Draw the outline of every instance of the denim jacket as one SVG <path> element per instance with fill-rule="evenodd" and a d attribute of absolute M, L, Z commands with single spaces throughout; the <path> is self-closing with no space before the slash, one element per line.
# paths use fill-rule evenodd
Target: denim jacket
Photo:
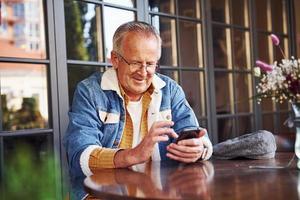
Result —
<path fill-rule="evenodd" d="M 78 175 L 83 172 L 86 176 L 89 170 L 88 165 L 89 156 L 94 149 L 99 147 L 114 148 L 118 148 L 121 140 L 123 131 L 125 124 L 125 112 L 124 101 L 119 88 L 115 69 L 110 69 L 102 74 L 97 72 L 79 83 L 74 94 L 73 101 L 69 114 L 69 125 L 64 138 L 64 143 L 66 150 L 71 174 Z M 152 83 L 154 87 L 154 91 L 152 95 L 152 99 L 148 111 L 148 128 L 150 129 L 152 124 L 156 121 L 165 120 L 171 120 L 175 122 L 173 128 L 175 132 L 179 132 L 183 129 L 187 128 L 198 127 L 198 122 L 194 113 L 187 101 L 181 87 L 173 80 L 166 76 L 157 73 L 154 75 Z M 166 146 L 174 140 L 171 138 L 166 142 L 158 142 L 157 147 L 158 153 L 161 160 L 167 160 L 166 153 Z M 209 159 L 212 154 L 212 145 L 207 134 L 203 137 L 204 146 L 209 149 L 205 159 Z"/>

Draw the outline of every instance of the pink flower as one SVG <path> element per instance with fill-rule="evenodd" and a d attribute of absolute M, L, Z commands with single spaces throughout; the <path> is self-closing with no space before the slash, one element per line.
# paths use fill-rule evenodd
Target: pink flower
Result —
<path fill-rule="evenodd" d="M 269 35 L 271 36 L 272 42 L 275 46 L 278 46 L 280 42 L 279 38 L 274 34 Z"/>
<path fill-rule="evenodd" d="M 256 65 L 262 69 L 264 71 L 269 72 L 267 71 L 272 71 L 273 70 L 273 66 L 266 63 L 262 61 L 258 60 L 256 61 Z"/>

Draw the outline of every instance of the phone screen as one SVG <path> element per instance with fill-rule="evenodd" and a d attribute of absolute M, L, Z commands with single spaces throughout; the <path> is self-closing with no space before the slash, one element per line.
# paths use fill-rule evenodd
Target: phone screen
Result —
<path fill-rule="evenodd" d="M 202 133 L 203 128 L 197 127 L 199 128 L 187 129 L 186 129 L 182 131 L 179 134 L 178 132 L 179 137 L 175 140 L 175 143 L 177 143 L 182 140 L 196 138 L 200 137 L 201 131 Z"/>

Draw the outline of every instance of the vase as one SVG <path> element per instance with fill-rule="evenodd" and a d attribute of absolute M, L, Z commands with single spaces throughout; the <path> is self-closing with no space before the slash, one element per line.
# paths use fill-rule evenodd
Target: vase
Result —
<path fill-rule="evenodd" d="M 292 108 L 294 116 L 294 125 L 296 132 L 295 143 L 294 147 L 295 149 L 295 153 L 299 161 L 300 157 L 300 103 L 293 103 L 292 106 Z"/>

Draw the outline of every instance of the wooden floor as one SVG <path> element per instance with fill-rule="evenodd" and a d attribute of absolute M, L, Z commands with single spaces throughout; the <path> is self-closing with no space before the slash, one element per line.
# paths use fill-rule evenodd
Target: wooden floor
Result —
<path fill-rule="evenodd" d="M 84 180 L 84 191 L 96 197 L 103 199 L 220 199 L 224 200 L 243 199 L 249 199 L 253 200 L 258 199 L 284 199 L 286 200 L 299 199 L 300 195 L 300 170 L 297 169 L 297 159 L 295 158 L 287 168 L 277 169 L 272 168 L 266 169 L 250 168 L 256 166 L 285 167 L 293 157 L 293 153 L 277 153 L 275 159 L 263 160 L 250 160 L 246 159 L 230 160 L 214 160 L 187 165 L 170 163 L 158 162 L 153 162 L 137 166 L 132 169 L 124 169 L 102 170 Z"/>

